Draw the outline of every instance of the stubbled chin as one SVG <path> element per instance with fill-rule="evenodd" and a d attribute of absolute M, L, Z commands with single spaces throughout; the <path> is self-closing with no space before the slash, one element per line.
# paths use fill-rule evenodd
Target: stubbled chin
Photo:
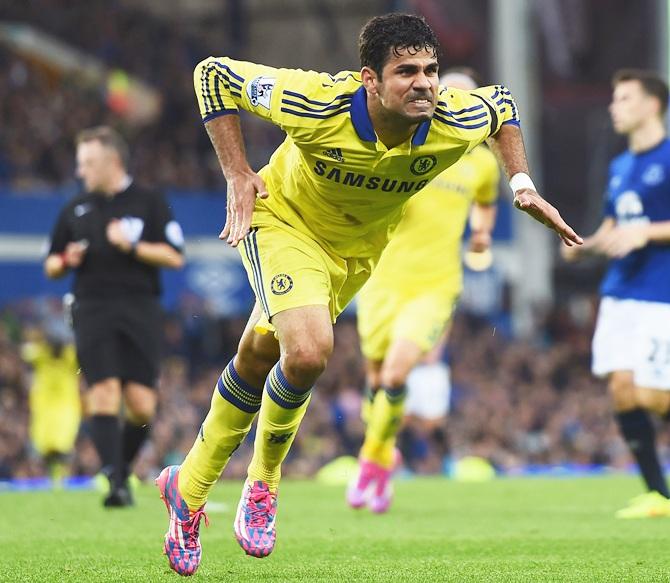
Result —
<path fill-rule="evenodd" d="M 431 111 L 427 111 L 415 114 L 411 116 L 413 120 L 420 121 L 426 121 L 432 119 L 434 112 L 433 110 L 429 110 Z"/>
<path fill-rule="evenodd" d="M 405 112 L 406 117 L 410 119 L 415 120 L 421 121 L 428 120 L 432 118 L 434 113 L 434 108 L 428 108 L 424 109 L 416 109 L 410 110 Z"/>

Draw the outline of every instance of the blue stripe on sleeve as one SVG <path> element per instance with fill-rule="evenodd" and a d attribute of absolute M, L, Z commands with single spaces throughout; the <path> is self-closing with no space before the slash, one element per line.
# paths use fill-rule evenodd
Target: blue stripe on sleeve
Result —
<path fill-rule="evenodd" d="M 229 87 L 233 87 L 241 91 L 242 90 L 242 86 L 232 81 L 225 72 L 222 72 L 219 68 L 218 72 L 221 77 L 225 80 Z M 218 69 L 218 65 L 216 64 L 215 63 L 213 68 Z"/>
<path fill-rule="evenodd" d="M 292 91 L 288 90 L 284 90 L 283 94 L 291 97 L 295 97 L 303 100 L 310 104 L 320 106 L 327 106 L 332 104 L 338 100 L 347 99 L 352 97 L 354 93 L 348 93 L 342 94 L 335 96 L 332 100 L 328 102 L 324 102 L 311 99 L 299 93 Z"/>
<path fill-rule="evenodd" d="M 321 114 L 302 112 L 292 110 L 282 107 L 280 111 L 286 113 L 300 117 L 312 118 L 317 119 L 326 119 L 344 113 L 349 112 L 350 108 L 349 104 L 343 104 L 347 106 L 337 111 L 326 114 Z"/>
<path fill-rule="evenodd" d="M 215 94 L 217 101 L 219 111 L 220 110 L 225 109 L 225 105 L 224 105 L 219 86 L 221 82 L 218 76 L 216 76 L 215 79 L 214 86 Z"/>
<path fill-rule="evenodd" d="M 450 115 L 457 116 L 462 114 L 471 112 L 483 109 L 483 104 L 478 104 L 473 106 L 456 111 L 450 112 Z M 450 109 L 448 103 L 443 101 L 438 101 L 437 106 L 443 106 L 446 110 Z"/>
<path fill-rule="evenodd" d="M 489 121 L 487 120 L 477 124 L 467 125 L 446 119 L 437 114 L 434 114 L 433 118 L 446 125 L 463 129 L 477 129 L 485 126 L 489 124 Z"/>
<path fill-rule="evenodd" d="M 320 113 L 325 112 L 331 110 L 338 109 L 345 105 L 349 105 L 351 101 L 342 101 L 338 103 L 326 106 L 319 109 L 311 107 L 300 102 L 287 99 L 282 99 L 282 104 L 300 108 L 309 112 L 316 113 Z"/>
<path fill-rule="evenodd" d="M 350 78 L 356 80 L 356 78 L 354 74 L 353 73 L 349 73 L 343 77 L 338 78 L 331 75 L 328 75 L 333 83 L 336 83 L 345 81 Z"/>
<path fill-rule="evenodd" d="M 487 112 L 483 111 L 476 115 L 461 117 L 456 118 L 454 113 L 444 110 L 440 108 L 436 108 L 435 112 L 439 114 L 447 117 L 454 118 L 453 122 L 454 121 L 459 122 L 465 122 L 472 121 L 483 118 L 483 117 L 487 117 Z"/>
<path fill-rule="evenodd" d="M 218 66 L 226 70 L 233 78 L 237 79 L 240 83 L 244 83 L 245 79 L 231 70 L 230 67 L 218 61 L 214 61 Z"/>
<path fill-rule="evenodd" d="M 211 110 L 210 104 L 211 98 L 208 93 L 208 68 L 203 66 L 201 74 L 201 89 L 203 97 L 203 101 L 205 108 L 205 115 L 210 114 Z"/>
<path fill-rule="evenodd" d="M 202 121 L 205 123 L 211 120 L 224 115 L 234 114 L 238 114 L 240 112 L 236 109 L 226 109 L 219 111 L 213 112 L 205 116 Z"/>
<path fill-rule="evenodd" d="M 228 69 L 227 67 L 223 67 L 217 62 L 213 62 L 208 66 L 208 70 L 212 71 L 216 71 L 220 77 L 224 79 L 228 87 L 233 87 L 241 92 L 242 86 L 230 80 L 227 73 Z"/>
<path fill-rule="evenodd" d="M 512 99 L 505 99 L 504 102 L 509 105 L 510 105 L 512 114 L 513 117 L 518 120 L 519 116 L 518 115 L 518 110 L 516 106 L 516 105 Z"/>

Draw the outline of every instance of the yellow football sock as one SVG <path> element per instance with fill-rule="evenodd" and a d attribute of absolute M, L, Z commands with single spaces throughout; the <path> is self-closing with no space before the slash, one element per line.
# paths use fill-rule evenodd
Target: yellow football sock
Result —
<path fill-rule="evenodd" d="M 400 427 L 403 415 L 406 390 L 404 386 L 396 389 L 384 388 L 378 391 L 374 399 L 363 445 L 361 449 L 361 457 L 366 460 L 371 461 L 386 468 L 392 468 L 394 460 L 394 451 L 397 433 Z"/>
<path fill-rule="evenodd" d="M 300 424 L 308 407 L 311 390 L 301 390 L 288 383 L 277 363 L 270 373 L 266 382 L 259 416 L 254 448 L 254 454 L 248 469 L 249 480 L 266 482 L 271 490 L 277 490 L 281 475 L 281 463 L 285 458 L 294 440 Z"/>
<path fill-rule="evenodd" d="M 49 462 L 49 471 L 52 482 L 55 489 L 63 488 L 62 487 L 63 480 L 67 477 L 68 473 L 68 467 L 65 462 L 58 459 Z"/>
<path fill-rule="evenodd" d="M 366 386 L 362 399 L 361 406 L 361 418 L 363 422 L 367 425 L 369 423 L 372 412 L 372 407 L 374 400 L 376 396 L 379 391 L 378 388 L 373 388 Z"/>
<path fill-rule="evenodd" d="M 227 366 L 219 379 L 211 401 L 211 406 L 192 447 L 180 468 L 178 482 L 179 491 L 190 509 L 197 510 L 205 503 L 209 492 L 217 481 L 231 456 L 241 443 L 249 431 L 253 420 L 260 407 L 262 390 L 253 387 L 240 378 L 233 366 L 234 359 Z"/>

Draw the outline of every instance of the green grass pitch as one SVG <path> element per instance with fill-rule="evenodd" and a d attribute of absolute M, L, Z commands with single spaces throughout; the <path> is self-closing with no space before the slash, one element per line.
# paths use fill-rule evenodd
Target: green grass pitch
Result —
<path fill-rule="evenodd" d="M 600 581 L 645 583 L 670 580 L 670 519 L 624 521 L 613 519 L 613 512 L 630 497 L 640 492 L 640 481 L 632 476 L 572 479 L 503 479 L 477 484 L 457 483 L 441 479 L 420 479 L 397 481 L 395 503 L 390 514 L 379 516 L 345 507 L 342 488 L 310 482 L 283 482 L 279 501 L 277 546 L 272 556 L 262 560 L 246 557 L 233 538 L 232 521 L 241 483 L 224 483 L 213 492 L 209 528 L 202 527 L 203 563 L 192 581 L 269 582 L 439 582 L 555 582 Z M 138 493 L 135 509 L 103 510 L 98 492 L 0 493 L 0 581 L 22 582 L 73 581 L 153 582 L 181 580 L 168 567 L 161 550 L 168 517 L 154 487 L 144 486 Z"/>

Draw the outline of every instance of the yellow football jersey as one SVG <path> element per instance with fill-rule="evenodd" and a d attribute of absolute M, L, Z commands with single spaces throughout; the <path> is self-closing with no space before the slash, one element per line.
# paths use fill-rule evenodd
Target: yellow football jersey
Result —
<path fill-rule="evenodd" d="M 382 254 L 378 264 L 362 292 L 380 285 L 385 289 L 399 288 L 410 290 L 439 285 L 459 293 L 462 286 L 461 241 L 472 201 L 486 205 L 496 203 L 498 193 L 499 169 L 495 156 L 484 146 L 479 146 L 467 154 L 457 163 L 443 172 L 406 204 L 402 220 Z"/>
<path fill-rule="evenodd" d="M 36 450 L 44 455 L 57 452 L 68 453 L 73 448 L 79 428 L 81 413 L 78 366 L 74 345 L 66 345 L 59 356 L 55 356 L 49 346 L 43 342 L 31 342 L 22 346 L 22 356 L 34 369 L 33 382 L 29 396 L 30 412 L 30 436 Z"/>
<path fill-rule="evenodd" d="M 267 185 L 271 197 L 256 202 L 253 224 L 260 227 L 268 213 L 317 241 L 328 251 L 345 258 L 376 257 L 387 243 L 389 234 L 400 219 L 404 203 L 441 173 L 506 123 L 518 124 L 518 113 L 510 92 L 501 85 L 469 91 L 440 87 L 437 107 L 433 119 L 420 124 L 409 140 L 388 150 L 376 136 L 367 109 L 366 95 L 358 72 L 343 71 L 334 76 L 312 71 L 274 68 L 222 57 L 211 57 L 198 64 L 194 72 L 194 84 L 203 121 L 222 115 L 237 113 L 240 107 L 280 126 L 288 135 L 260 173 Z"/>
<path fill-rule="evenodd" d="M 78 363 L 74 345 L 68 345 L 64 346 L 60 355 L 55 356 L 47 344 L 43 342 L 26 343 L 22 348 L 22 358 L 33 367 L 33 382 L 30 394 L 30 402 L 31 408 L 47 408 L 72 407 L 78 411 L 80 406 Z"/>

